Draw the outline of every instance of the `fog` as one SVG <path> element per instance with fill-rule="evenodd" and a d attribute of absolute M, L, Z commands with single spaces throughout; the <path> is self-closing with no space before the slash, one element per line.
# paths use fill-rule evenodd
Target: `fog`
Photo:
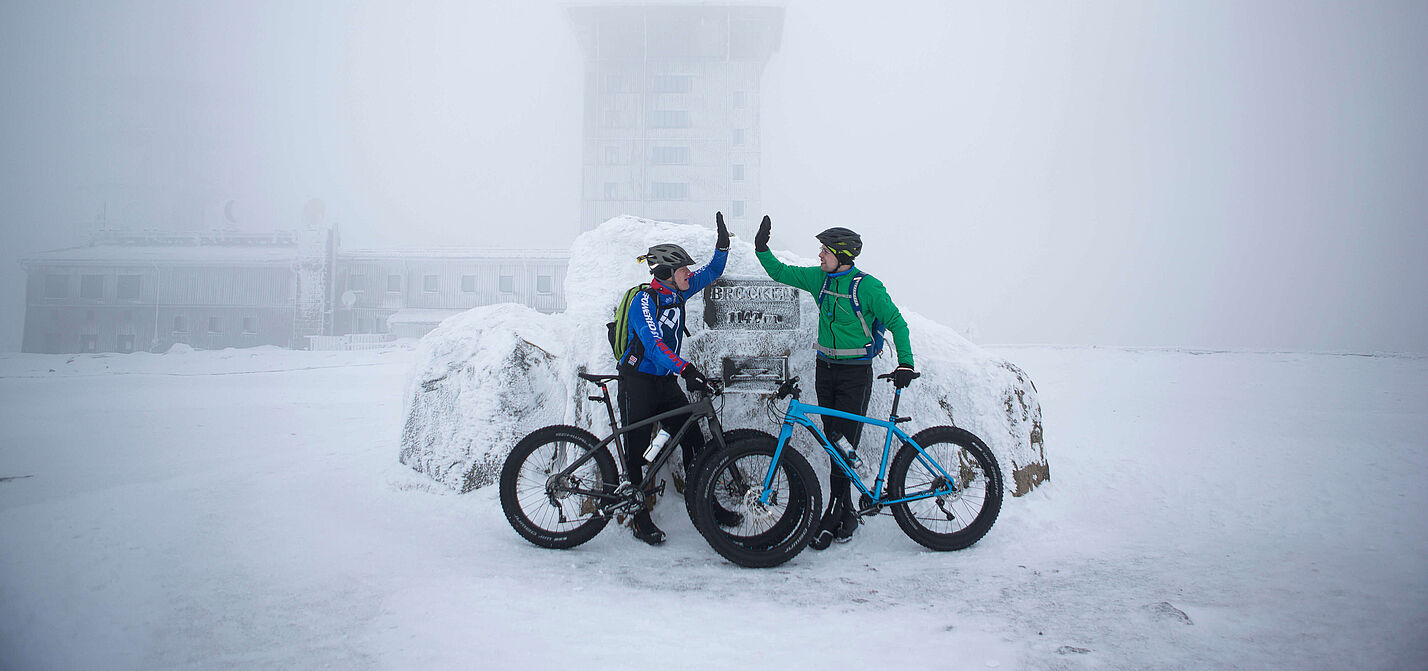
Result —
<path fill-rule="evenodd" d="M 967 333 L 976 341 L 1294 350 L 1428 352 L 1428 193 L 1428 3 L 1210 2 L 1158 3 L 900 3 L 873 11 L 866 3 L 788 2 L 781 42 L 762 79 L 762 203 L 775 223 L 775 246 L 814 256 L 813 232 L 848 225 L 866 238 L 861 266 L 884 280 L 899 304 Z M 10 2 L 0 5 L 0 286 L 0 349 L 18 350 L 24 311 L 22 256 L 75 243 L 101 217 L 112 225 L 196 229 L 220 226 L 228 199 L 239 228 L 256 231 L 298 227 L 303 202 L 321 197 L 347 248 L 439 245 L 564 248 L 579 231 L 583 63 L 563 4 L 524 1 L 465 3 Z"/>

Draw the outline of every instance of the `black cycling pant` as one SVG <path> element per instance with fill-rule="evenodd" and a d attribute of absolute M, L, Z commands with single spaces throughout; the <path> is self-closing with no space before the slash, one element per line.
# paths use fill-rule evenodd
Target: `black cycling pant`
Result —
<path fill-rule="evenodd" d="M 622 427 L 689 404 L 686 394 L 680 387 L 676 375 L 654 375 L 633 371 L 622 371 L 619 380 L 618 394 Z M 638 486 L 643 482 L 642 467 L 645 463 L 643 455 L 655 432 L 653 427 L 633 430 L 620 436 L 626 448 L 626 469 L 632 483 Z M 696 425 L 686 431 L 681 441 L 685 469 L 691 468 L 696 454 L 706 445 L 701 428 Z M 688 415 L 676 415 L 658 423 L 672 435 L 680 428 Z"/>
<path fill-rule="evenodd" d="M 815 389 L 818 405 L 855 414 L 865 415 L 869 403 L 873 379 L 873 373 L 871 364 L 834 364 L 818 358 L 815 365 Z M 835 434 L 844 436 L 854 448 L 858 446 L 863 424 L 842 418 L 822 416 L 824 430 L 830 440 L 835 440 Z M 846 505 L 851 506 L 851 482 L 845 473 L 835 464 L 830 463 L 829 494 L 830 507 L 839 498 Z"/>

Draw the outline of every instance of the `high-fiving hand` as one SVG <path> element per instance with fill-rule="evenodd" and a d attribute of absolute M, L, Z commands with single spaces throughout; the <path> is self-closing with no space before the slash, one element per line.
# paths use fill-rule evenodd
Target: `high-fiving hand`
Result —
<path fill-rule="evenodd" d="M 755 250 L 759 252 L 768 251 L 768 243 L 771 231 L 771 220 L 769 216 L 765 215 L 762 219 L 754 240 Z"/>

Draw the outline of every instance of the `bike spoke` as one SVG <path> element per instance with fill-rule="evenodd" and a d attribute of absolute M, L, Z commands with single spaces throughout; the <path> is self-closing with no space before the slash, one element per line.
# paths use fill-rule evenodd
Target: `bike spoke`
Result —
<path fill-rule="evenodd" d="M 758 510 L 745 504 L 745 496 L 754 496 L 762 490 L 762 482 L 769 469 L 771 458 L 765 455 L 747 455 L 725 467 L 716 477 L 715 500 L 725 508 L 743 514 L 743 520 L 739 526 L 725 529 L 725 533 L 735 537 L 753 537 L 772 529 L 786 513 L 791 495 L 786 473 L 782 467 L 776 470 L 769 489 L 772 493 L 768 505 Z"/>
<path fill-rule="evenodd" d="M 530 455 L 517 474 L 516 496 L 519 507 L 530 522 L 543 529 L 558 532 L 565 531 L 583 524 L 593 516 L 597 507 L 589 496 L 567 492 L 553 500 L 546 488 L 550 478 L 568 466 L 571 453 L 577 447 L 562 441 L 542 446 Z M 598 489 L 599 475 L 593 461 L 582 464 L 570 477 L 572 485 L 582 489 Z"/>
<path fill-rule="evenodd" d="M 955 445 L 942 444 L 931 446 L 926 454 L 954 478 L 956 489 L 954 494 L 927 498 L 907 503 L 908 511 L 916 522 L 934 533 L 945 534 L 957 532 L 971 524 L 986 504 L 987 491 L 986 487 L 987 477 L 971 454 Z M 947 488 L 947 481 L 939 471 L 918 459 L 911 464 L 904 485 L 904 494 Z M 949 512 L 953 519 L 948 519 Z"/>

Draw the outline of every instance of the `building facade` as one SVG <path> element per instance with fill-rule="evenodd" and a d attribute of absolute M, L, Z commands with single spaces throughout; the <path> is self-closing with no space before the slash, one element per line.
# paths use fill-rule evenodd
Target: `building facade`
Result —
<path fill-rule="evenodd" d="M 478 306 L 500 303 L 519 303 L 548 314 L 565 310 L 563 289 L 569 253 L 545 251 L 493 251 L 448 249 L 401 252 L 385 251 L 339 252 L 336 279 L 341 289 L 335 315 L 336 332 L 344 334 L 390 333 L 396 337 L 416 337 L 430 330 L 444 318 Z"/>
<path fill-rule="evenodd" d="M 164 351 L 178 342 L 200 349 L 269 345 L 306 349 L 314 336 L 385 333 L 391 337 L 420 337 L 444 318 L 477 306 L 507 302 L 521 303 L 545 313 L 564 311 L 564 278 L 569 256 L 563 252 L 459 250 L 341 252 L 335 228 L 264 235 L 225 233 L 100 233 L 89 246 L 42 253 L 23 260 L 27 278 L 23 352 L 52 353 Z"/>
<path fill-rule="evenodd" d="M 761 213 L 760 82 L 764 66 L 779 47 L 783 16 L 781 7 L 694 5 L 690 6 L 581 6 L 568 8 L 584 57 L 583 179 L 581 230 L 588 230 L 619 214 L 680 223 L 708 222 L 720 210 L 733 225 L 749 228 Z"/>

